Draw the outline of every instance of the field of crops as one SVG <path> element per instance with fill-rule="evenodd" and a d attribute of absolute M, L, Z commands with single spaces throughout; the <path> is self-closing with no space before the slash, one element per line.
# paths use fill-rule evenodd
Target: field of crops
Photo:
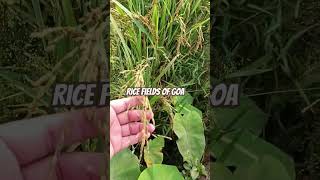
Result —
<path fill-rule="evenodd" d="M 203 157 L 205 153 L 206 143 L 204 133 L 207 108 L 207 100 L 209 92 L 209 40 L 210 6 L 209 1 L 181 1 L 175 0 L 155 1 L 142 1 L 138 0 L 122 1 L 112 0 L 111 5 L 111 15 L 110 19 L 111 31 L 111 98 L 123 98 L 128 87 L 185 88 L 188 93 L 184 96 L 153 96 L 146 98 L 155 115 L 156 132 L 149 141 L 133 147 L 129 150 L 124 150 L 111 160 L 111 179 L 125 179 L 129 177 L 143 179 L 164 179 L 180 179 L 184 177 L 188 179 L 196 179 L 208 176 Z M 125 170 L 119 171 L 124 166 L 129 167 Z M 130 163 L 127 162 L 130 157 Z"/>
<path fill-rule="evenodd" d="M 94 81 L 110 79 L 111 87 L 111 100 L 125 97 L 127 88 L 138 87 L 173 88 L 178 87 L 187 89 L 185 96 L 146 96 L 140 109 L 153 110 L 155 131 L 148 140 L 144 134 L 139 143 L 128 148 L 115 155 L 110 162 L 110 175 L 113 180 L 187 179 L 240 180 L 320 180 L 320 145 L 318 140 L 320 136 L 319 110 L 320 34 L 320 3 L 316 0 L 272 0 L 268 1 L 254 0 L 218 0 L 214 1 L 204 0 L 110 0 L 110 4 L 102 0 L 0 0 L 0 124 L 26 118 L 73 110 L 70 108 L 54 108 L 50 106 L 53 86 L 57 82 L 67 82 Z M 210 86 L 221 83 L 240 83 L 241 97 L 240 105 L 236 107 L 209 107 Z M 67 148 L 68 151 L 105 152 L 106 142 L 100 137 Z M 143 117 L 144 129 L 149 123 Z"/>

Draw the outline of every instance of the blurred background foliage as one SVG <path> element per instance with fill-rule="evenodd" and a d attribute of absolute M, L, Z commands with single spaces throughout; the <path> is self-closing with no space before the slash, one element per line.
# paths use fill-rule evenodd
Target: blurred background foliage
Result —
<path fill-rule="evenodd" d="M 211 80 L 213 84 L 224 81 L 241 83 L 242 93 L 252 99 L 267 116 L 268 121 L 260 136 L 291 156 L 295 162 L 296 175 L 298 180 L 315 180 L 320 178 L 320 145 L 318 140 L 320 135 L 319 103 L 320 89 L 320 58 L 320 5 L 318 0 L 272 0 L 268 1 L 250 0 L 235 1 L 231 0 L 216 0 L 211 9 L 212 13 L 211 20 L 212 24 L 211 41 Z"/>
<path fill-rule="evenodd" d="M 267 116 L 268 120 L 260 136 L 294 158 L 297 180 L 316 180 L 320 178 L 320 145 L 318 140 L 320 136 L 319 108 L 320 48 L 320 30 L 318 25 L 320 17 L 320 5 L 318 0 L 272 0 L 268 1 L 250 0 L 215 0 L 211 9 L 214 14 L 211 18 L 212 34 L 210 38 L 214 46 L 211 49 L 211 81 L 218 82 L 225 80 L 232 82 L 241 82 L 243 93 L 249 96 Z M 1 123 L 57 111 L 46 106 L 50 96 L 48 88 L 54 79 L 45 78 L 48 73 L 56 78 L 66 77 L 69 72 L 74 72 L 67 76 L 69 80 L 90 79 L 95 77 L 81 72 L 92 71 L 103 54 L 91 52 L 104 52 L 108 38 L 99 27 L 103 27 L 105 16 L 102 12 L 105 7 L 105 1 L 100 0 L 52 0 L 48 1 L 38 0 L 2 0 L 0 4 L 0 110 L 0 119 Z M 175 68 L 179 75 L 171 77 L 180 85 L 186 83 L 175 78 L 181 75 L 188 78 L 202 75 L 191 72 L 180 71 L 181 67 L 186 65 L 191 69 L 195 67 L 201 69 L 206 67 L 202 64 L 188 63 L 182 63 Z M 94 42 L 95 46 L 88 52 L 80 51 L 82 43 Z M 194 93 L 195 101 L 199 104 L 204 104 L 205 99 L 201 97 L 203 90 Z M 60 65 L 59 71 L 51 72 L 62 59 L 68 60 L 68 66 Z M 200 82 L 190 82 L 195 89 L 199 89 L 203 79 L 199 78 Z M 88 65 L 88 59 L 94 59 L 98 61 L 90 61 L 90 65 L 86 71 L 82 69 Z M 91 145 L 96 143 L 88 143 L 84 148 L 95 149 Z M 82 57 L 84 63 L 78 65 L 74 64 Z M 90 36 L 94 32 L 100 32 L 100 36 Z M 37 97 L 35 92 L 43 92 L 41 97 Z M 92 58 L 93 53 L 101 55 Z M 86 24 L 89 18 L 91 23 Z M 190 62 L 196 62 L 191 58 Z"/>
<path fill-rule="evenodd" d="M 109 44 L 108 41 L 108 5 L 106 1 L 98 0 L 90 1 L 92 0 L 52 0 L 48 1 L 36 0 L 2 0 L 0 4 L 0 77 L 1 84 L 0 87 L 0 122 L 2 123 L 58 112 L 68 111 L 71 108 L 53 108 L 50 106 L 52 94 L 52 88 L 56 82 L 71 82 L 103 80 L 107 79 L 107 74 L 108 65 L 107 56 Z M 101 139 L 91 139 L 77 147 L 85 151 L 90 151 L 103 150 Z"/>

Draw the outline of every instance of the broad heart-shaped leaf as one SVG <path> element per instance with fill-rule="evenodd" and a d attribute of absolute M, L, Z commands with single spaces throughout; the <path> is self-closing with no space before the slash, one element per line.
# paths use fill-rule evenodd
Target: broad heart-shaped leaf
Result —
<path fill-rule="evenodd" d="M 214 141 L 210 143 L 210 148 L 214 155 L 218 160 L 223 162 L 226 166 L 234 166 L 245 169 L 251 167 L 253 163 L 257 163 L 266 155 L 272 156 L 273 158 L 278 160 L 283 166 L 286 170 L 289 177 L 293 180 L 295 179 L 295 172 L 294 163 L 291 157 L 284 153 L 279 149 L 255 135 L 247 130 L 242 130 L 244 131 L 239 131 L 227 134 L 222 136 L 218 141 Z"/>
<path fill-rule="evenodd" d="M 182 180 L 184 179 L 180 172 L 179 171 L 176 166 L 166 165 L 160 164 L 156 164 L 146 169 L 141 173 L 138 180 Z"/>
<path fill-rule="evenodd" d="M 175 108 L 177 111 L 178 112 L 180 111 L 183 106 L 187 105 L 191 105 L 193 102 L 193 98 L 189 93 L 185 93 L 185 95 L 183 96 L 174 96 L 173 99 L 173 104 Z"/>
<path fill-rule="evenodd" d="M 202 120 L 202 114 L 201 110 L 200 110 L 192 105 L 193 101 L 193 97 L 188 93 L 187 93 L 183 96 L 174 96 L 173 99 L 173 104 L 177 113 L 186 114 L 192 111 L 196 111 L 201 117 Z"/>
<path fill-rule="evenodd" d="M 268 155 L 264 155 L 260 160 L 254 163 L 253 162 L 249 168 L 245 168 L 241 167 L 236 169 L 234 173 L 231 172 L 224 164 L 220 163 L 211 163 L 210 166 L 210 179 L 223 180 L 293 180 L 288 174 L 285 168 L 280 161 Z"/>
<path fill-rule="evenodd" d="M 215 180 L 235 180 L 235 178 L 230 170 L 223 165 L 224 164 L 218 163 L 211 163 L 210 166 L 210 179 Z"/>
<path fill-rule="evenodd" d="M 191 162 L 200 161 L 204 152 L 205 147 L 205 143 L 204 130 L 202 119 L 198 112 L 194 111 L 190 111 L 192 112 L 185 114 L 176 113 L 173 122 L 173 130 L 178 137 L 177 144 L 179 151 L 183 157 L 184 161 Z"/>
<path fill-rule="evenodd" d="M 247 97 L 243 96 L 240 99 L 240 104 L 238 107 L 232 108 L 228 107 L 218 108 L 214 108 L 212 111 L 212 118 L 215 124 L 219 129 L 227 131 L 238 129 L 247 129 L 254 133 L 254 134 L 259 135 L 264 127 L 267 121 L 267 117 L 265 113 L 259 108 L 258 108 L 254 102 Z"/>
<path fill-rule="evenodd" d="M 128 178 L 129 177 L 133 179 L 137 179 L 139 176 L 140 172 L 139 161 L 137 157 L 133 154 L 131 153 L 129 149 L 125 149 L 118 153 L 111 159 L 110 164 L 110 180 L 127 180 Z"/>
<path fill-rule="evenodd" d="M 186 105 L 180 106 L 182 107 L 178 109 L 181 111 L 177 111 L 178 113 L 183 114 L 184 114 L 184 115 L 189 113 L 190 112 L 194 112 L 198 113 L 198 114 L 201 118 L 202 120 L 202 114 L 201 110 L 200 110 L 197 108 L 189 104 L 184 104 Z"/>
<path fill-rule="evenodd" d="M 296 179 L 291 179 L 286 170 L 286 169 L 280 161 L 275 158 L 271 157 L 273 156 L 265 155 L 267 156 L 264 156 L 257 162 L 253 164 L 252 165 L 249 169 L 248 172 L 248 180 L 277 180 L 275 179 L 284 180 L 294 180 Z"/>
<path fill-rule="evenodd" d="M 154 139 L 149 141 L 148 144 L 148 146 L 145 146 L 144 151 L 144 159 L 147 165 L 147 167 L 151 167 L 154 164 L 161 164 L 163 160 L 163 153 L 161 152 L 163 147 L 164 147 L 164 138 L 162 137 L 158 137 Z"/>

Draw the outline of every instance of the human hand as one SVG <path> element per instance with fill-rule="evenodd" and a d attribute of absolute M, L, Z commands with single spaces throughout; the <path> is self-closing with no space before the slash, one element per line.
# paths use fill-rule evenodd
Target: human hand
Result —
<path fill-rule="evenodd" d="M 71 180 L 75 179 L 80 180 L 100 180 L 102 176 L 106 176 L 106 155 L 102 153 L 76 152 L 68 153 L 54 154 L 57 148 L 74 144 L 99 135 L 104 135 L 105 129 L 103 132 L 90 121 L 86 109 L 83 110 L 44 116 L 31 119 L 12 122 L 6 124 L 0 125 L 0 161 L 2 165 L 0 171 L 0 179 L 9 180 L 41 180 L 51 178 L 50 180 Z M 138 143 L 141 135 L 140 131 L 142 128 L 140 120 L 142 111 L 136 110 L 127 111 L 128 107 L 133 107 L 141 104 L 141 97 L 135 97 L 111 101 L 110 114 L 110 158 L 116 153 L 132 144 Z M 102 121 L 106 119 L 106 108 L 94 109 L 97 121 Z M 148 125 L 149 135 L 154 131 L 153 125 Z M 153 115 L 152 112 L 147 112 L 147 119 L 151 119 Z"/>
<path fill-rule="evenodd" d="M 143 110 L 128 110 L 129 108 L 137 106 L 142 104 L 143 97 L 138 97 L 126 98 L 122 99 L 114 100 L 110 102 L 110 158 L 112 158 L 116 153 L 129 146 L 137 143 L 141 140 L 142 134 L 143 125 L 140 121 L 143 114 Z M 147 125 L 148 133 L 148 138 L 155 128 L 152 124 Z M 153 115 L 152 111 L 148 111 L 150 112 L 146 112 L 146 117 L 148 120 L 152 119 Z"/>
<path fill-rule="evenodd" d="M 85 109 L 84 110 L 39 117 L 31 119 L 7 123 L 0 126 L 0 161 L 1 165 L 0 172 L 0 180 L 42 180 L 46 179 L 55 180 L 100 180 L 102 176 L 106 176 L 106 171 L 107 155 L 103 153 L 75 152 L 70 153 L 62 152 L 54 155 L 57 148 L 74 144 L 99 135 L 105 135 L 106 130 L 103 132 L 89 120 L 87 112 L 92 112 Z M 94 109 L 96 113 L 96 119 L 101 121 L 105 120 L 106 114 L 106 108 Z"/>

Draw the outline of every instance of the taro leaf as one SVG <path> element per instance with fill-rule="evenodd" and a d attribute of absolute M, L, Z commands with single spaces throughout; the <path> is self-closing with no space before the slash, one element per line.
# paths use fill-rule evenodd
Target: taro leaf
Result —
<path fill-rule="evenodd" d="M 265 155 L 267 156 L 263 156 L 259 161 L 255 163 L 249 168 L 248 173 L 248 180 L 271 180 L 275 179 L 284 180 L 294 180 L 288 174 L 286 169 L 280 161 L 275 158 L 271 157 L 273 156 Z"/>
<path fill-rule="evenodd" d="M 246 129 L 252 131 L 254 134 L 259 135 L 264 127 L 267 121 L 267 117 L 265 113 L 259 108 L 258 108 L 254 102 L 247 97 L 243 96 L 240 99 L 240 106 L 233 108 L 227 107 L 219 108 L 215 108 L 211 111 L 213 111 L 213 120 L 216 126 L 220 129 L 227 131 L 239 129 Z"/>
<path fill-rule="evenodd" d="M 203 125 L 201 117 L 196 111 L 191 111 L 190 113 L 184 114 L 176 113 L 173 122 L 173 130 L 178 137 L 177 144 L 179 151 L 183 157 L 184 161 L 190 162 L 191 163 L 196 161 L 200 161 L 204 152 L 205 146 L 204 128 Z"/>
<path fill-rule="evenodd" d="M 231 171 L 226 167 L 223 164 L 219 163 L 212 163 L 210 166 L 210 179 L 217 180 L 233 180 L 235 179 Z"/>
<path fill-rule="evenodd" d="M 193 97 L 188 93 L 187 93 L 183 96 L 174 96 L 173 100 L 173 104 L 177 113 L 186 114 L 189 112 L 194 111 L 198 112 L 202 120 L 202 112 L 198 109 L 196 107 L 192 106 L 193 101 Z"/>
<path fill-rule="evenodd" d="M 202 114 L 201 110 L 200 110 L 197 108 L 189 104 L 187 104 L 185 105 L 181 108 L 180 107 L 180 111 L 178 111 L 178 113 L 183 114 L 187 114 L 191 112 L 195 112 L 198 113 L 202 120 Z"/>
<path fill-rule="evenodd" d="M 144 170 L 140 175 L 138 180 L 178 180 L 182 180 L 184 179 L 180 172 L 179 171 L 176 166 L 165 165 L 161 164 L 156 164 Z M 134 179 L 133 177 L 132 179 Z"/>
<path fill-rule="evenodd" d="M 264 155 L 259 161 L 254 162 L 250 167 L 245 168 L 241 167 L 236 169 L 236 171 L 232 174 L 235 176 L 232 176 L 238 180 L 258 180 L 256 179 L 263 180 L 279 179 L 284 180 L 296 180 L 291 178 L 293 178 L 294 177 L 290 177 L 286 169 L 280 161 L 273 157 L 268 155 Z"/>
<path fill-rule="evenodd" d="M 279 149 L 271 144 L 267 142 L 250 132 L 246 130 L 238 132 L 230 133 L 222 136 L 217 142 L 213 141 L 210 147 L 216 158 L 227 166 L 234 166 L 243 168 L 247 169 L 252 166 L 252 163 L 256 163 L 266 155 L 272 156 L 273 158 L 278 160 L 286 170 L 291 179 L 295 179 L 295 172 L 294 163 L 291 157 L 284 153 Z"/>
<path fill-rule="evenodd" d="M 249 168 L 245 168 L 241 167 L 236 169 L 234 173 L 231 172 L 224 164 L 220 163 L 212 163 L 210 169 L 211 171 L 210 176 L 211 174 L 210 179 L 223 180 L 273 180 L 277 179 L 286 180 L 292 180 L 288 174 L 285 168 L 280 161 L 272 157 L 272 156 L 268 155 L 264 156 L 258 161 L 252 164 Z"/>
<path fill-rule="evenodd" d="M 183 96 L 174 96 L 173 99 L 173 104 L 175 108 L 178 112 L 180 111 L 182 107 L 189 104 L 190 106 L 193 102 L 193 97 L 188 93 L 187 93 Z"/>
<path fill-rule="evenodd" d="M 139 161 L 137 157 L 133 154 L 131 153 L 129 149 L 125 149 L 118 153 L 111 159 L 110 166 L 110 179 L 113 180 L 127 180 L 128 178 L 129 177 L 133 179 L 137 179 L 139 176 L 140 172 Z"/>
<path fill-rule="evenodd" d="M 163 160 L 163 153 L 161 152 L 163 147 L 164 147 L 164 138 L 162 137 L 158 137 L 154 139 L 149 141 L 147 146 L 144 149 L 144 159 L 147 165 L 147 167 L 150 167 L 155 164 L 161 164 Z"/>

